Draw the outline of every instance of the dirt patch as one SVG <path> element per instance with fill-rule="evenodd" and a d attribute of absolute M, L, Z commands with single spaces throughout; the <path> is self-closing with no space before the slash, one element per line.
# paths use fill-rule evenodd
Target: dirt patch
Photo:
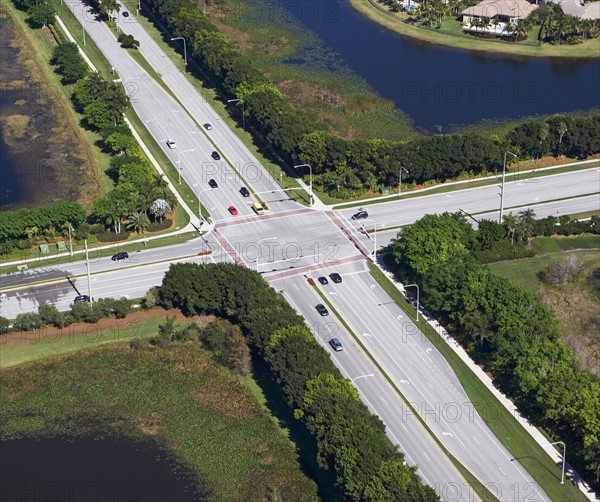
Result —
<path fill-rule="evenodd" d="M 30 117 L 26 115 L 13 114 L 11 115 L 7 115 L 0 119 L 2 126 L 2 131 L 6 142 L 10 144 L 11 142 L 11 138 L 19 139 L 23 138 L 28 131 L 30 122 Z"/>
<path fill-rule="evenodd" d="M 344 105 L 341 95 L 336 91 L 320 86 L 306 82 L 291 79 L 276 83 L 277 88 L 281 91 L 285 98 L 293 103 L 297 106 L 301 105 L 306 106 L 317 105 L 321 106 L 325 105 L 329 107 L 340 107 Z"/>
<path fill-rule="evenodd" d="M 107 331 L 115 328 L 115 324 L 119 323 L 125 326 L 143 322 L 151 319 L 169 317 L 175 317 L 179 320 L 186 319 L 179 309 L 171 309 L 169 310 L 157 309 L 135 312 L 128 314 L 124 319 L 106 318 L 102 319 L 95 323 L 75 323 L 62 329 L 51 327 L 33 331 L 26 331 L 6 334 L 2 338 L 2 344 L 12 340 L 19 340 L 24 341 L 28 340 L 35 341 L 50 337 L 59 338 L 67 333 L 68 335 L 89 333 L 91 329 L 98 332 Z"/>
<path fill-rule="evenodd" d="M 539 294 L 540 299 L 545 305 L 553 310 L 558 320 L 563 342 L 572 348 L 580 363 L 580 367 L 600 376 L 600 298 L 586 286 L 582 280 L 574 284 L 570 284 L 557 288 L 545 287 Z"/>

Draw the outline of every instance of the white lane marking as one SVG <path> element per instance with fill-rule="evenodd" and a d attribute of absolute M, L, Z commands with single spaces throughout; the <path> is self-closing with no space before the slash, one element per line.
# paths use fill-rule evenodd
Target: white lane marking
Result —
<path fill-rule="evenodd" d="M 473 440 L 477 443 L 477 445 L 481 446 L 481 445 L 477 439 L 473 436 Z"/>
<path fill-rule="evenodd" d="M 388 404 L 383 397 L 384 396 L 380 396 L 380 398 L 387 407 Z"/>

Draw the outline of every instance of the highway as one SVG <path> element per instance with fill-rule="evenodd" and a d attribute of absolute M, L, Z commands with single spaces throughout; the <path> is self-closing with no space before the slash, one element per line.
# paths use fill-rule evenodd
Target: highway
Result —
<path fill-rule="evenodd" d="M 437 438 L 503 501 L 521 501 L 525 492 L 530 500 L 549 500 L 517 461 L 511 461 L 510 455 L 475 413 L 451 368 L 365 270 L 365 259 L 372 247 L 371 241 L 359 232 L 359 225 L 350 219 L 356 209 L 338 211 L 307 209 L 291 201 L 253 156 L 131 16 L 121 27 L 141 42 L 140 50 L 171 90 L 177 101 L 150 77 L 117 43 L 113 34 L 78 2 L 70 2 L 73 12 L 84 22 L 87 33 L 99 46 L 124 83 L 137 114 L 211 214 L 215 230 L 203 238 L 164 248 L 146 250 L 139 243 L 134 250 L 126 248 L 132 257 L 122 263 L 94 257 L 92 268 L 92 297 L 142 297 L 147 289 L 159 283 L 170 263 L 180 260 L 200 262 L 234 261 L 258 270 L 307 319 L 318 339 L 326 343 L 334 331 L 346 347 L 342 353 L 330 352 L 336 365 L 355 383 L 364 401 L 386 424 L 388 436 L 405 451 L 408 464 L 419 464 L 419 473 L 446 501 L 476 499 L 464 480 L 378 369 L 338 320 L 326 327 L 314 307 L 320 299 L 305 279 L 339 271 L 345 282 L 320 288 L 402 394 L 413 404 Z M 3 316 L 13 318 L 20 313 L 35 310 L 40 303 L 51 302 L 64 311 L 76 295 L 63 277 L 74 276 L 77 288 L 88 294 L 83 261 L 1 276 L 4 298 L 0 306 Z M 395 201 L 368 207 L 370 224 L 382 228 L 409 224 L 427 213 L 463 210 L 476 214 L 494 210 L 499 204 L 498 185 Z M 505 207 L 599 192 L 600 169 L 589 170 L 510 183 L 506 187 Z M 267 197 L 273 211 L 257 217 L 249 207 L 254 198 L 244 198 L 238 191 L 243 186 Z M 216 162 L 209 156 L 214 149 L 220 152 L 224 160 Z M 226 210 L 233 203 L 240 213 L 234 217 Z M 588 198 L 589 209 L 597 209 L 597 198 Z M 177 149 L 167 147 L 166 139 L 176 140 Z M 208 179 L 218 181 L 219 188 L 209 188 Z M 232 166 L 249 178 L 240 180 Z M 210 121 L 210 132 L 200 125 Z M 197 256 L 210 250 L 210 256 Z"/>

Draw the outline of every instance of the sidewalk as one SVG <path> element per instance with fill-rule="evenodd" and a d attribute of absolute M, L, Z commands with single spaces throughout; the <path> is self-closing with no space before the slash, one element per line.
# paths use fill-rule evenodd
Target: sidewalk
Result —
<path fill-rule="evenodd" d="M 492 380 L 470 357 L 462 347 L 445 329 L 441 324 L 420 307 L 419 312 L 435 330 L 446 342 L 449 346 L 498 400 L 515 418 L 539 445 L 552 459 L 557 465 L 562 466 L 562 453 L 556 450 L 537 428 L 528 421 L 519 411 L 512 401 L 495 387 Z M 589 486 L 583 479 L 567 462 L 565 468 L 565 477 L 566 483 L 570 479 L 590 501 L 598 500 Z M 396 280 L 392 273 L 382 267 L 380 263 L 375 263 L 378 267 L 390 280 L 402 294 L 406 296 L 404 286 Z"/>

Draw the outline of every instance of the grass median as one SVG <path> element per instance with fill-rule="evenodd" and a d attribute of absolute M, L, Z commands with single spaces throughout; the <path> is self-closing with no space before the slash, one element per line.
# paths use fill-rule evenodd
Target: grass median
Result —
<path fill-rule="evenodd" d="M 454 371 L 474 407 L 485 422 L 513 456 L 517 459 L 552 500 L 576 502 L 588 500 L 572 483 L 560 484 L 561 472 L 559 467 L 537 443 L 521 425 L 517 419 L 505 408 L 437 332 L 423 318 L 416 322 L 415 309 L 378 267 L 369 263 L 370 273 L 377 282 L 438 350 Z M 528 493 L 522 493 L 523 498 Z"/>

